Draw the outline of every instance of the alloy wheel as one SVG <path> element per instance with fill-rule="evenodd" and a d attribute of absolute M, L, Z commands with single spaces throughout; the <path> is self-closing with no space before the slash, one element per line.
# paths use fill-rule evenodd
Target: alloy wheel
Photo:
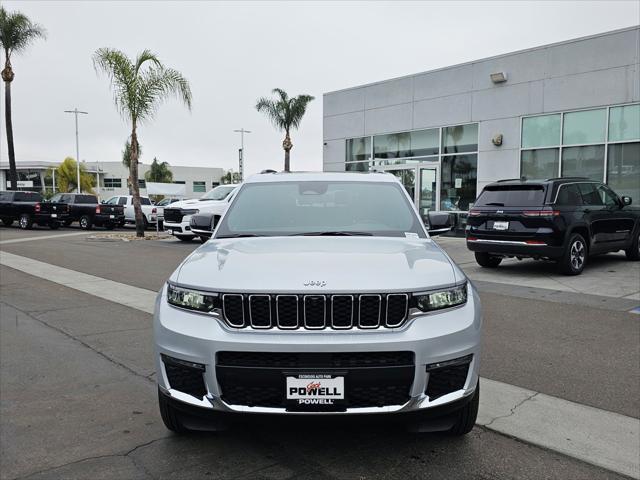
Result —
<path fill-rule="evenodd" d="M 570 259 L 572 267 L 577 271 L 581 269 L 584 263 L 585 257 L 585 246 L 581 240 L 575 240 L 571 246 L 570 253 Z"/>

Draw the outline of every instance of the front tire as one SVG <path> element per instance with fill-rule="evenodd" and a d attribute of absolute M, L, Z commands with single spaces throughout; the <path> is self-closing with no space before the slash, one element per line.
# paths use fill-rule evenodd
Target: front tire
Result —
<path fill-rule="evenodd" d="M 60 222 L 56 221 L 51 221 L 49 225 L 50 229 L 52 230 L 56 230 L 60 228 Z"/>
<path fill-rule="evenodd" d="M 92 219 L 87 215 L 83 215 L 79 220 L 79 224 L 81 229 L 86 230 L 91 230 L 91 229 L 93 225 Z"/>
<path fill-rule="evenodd" d="M 625 250 L 625 252 L 627 259 L 632 261 L 636 261 L 640 260 L 640 231 L 636 236 L 634 240 L 629 248 Z"/>
<path fill-rule="evenodd" d="M 161 417 L 166 428 L 177 433 L 185 433 L 189 430 L 182 424 L 176 411 L 170 404 L 165 396 L 158 389 L 158 398 Z"/>
<path fill-rule="evenodd" d="M 468 403 L 456 413 L 456 422 L 451 428 L 448 433 L 455 436 L 461 436 L 470 432 L 473 428 L 476 422 L 479 406 L 480 386 L 478 381 L 472 400 Z"/>
<path fill-rule="evenodd" d="M 582 235 L 578 234 L 573 234 L 570 238 L 563 256 L 558 261 L 560 272 L 566 275 L 577 275 L 581 274 L 586 263 L 588 254 L 586 241 Z"/>
<path fill-rule="evenodd" d="M 481 266 L 485 268 L 494 268 L 498 267 L 502 260 L 502 257 L 496 256 L 497 255 L 492 255 L 486 252 L 475 252 L 475 258 L 477 263 Z"/>
<path fill-rule="evenodd" d="M 209 239 L 208 237 L 204 236 L 200 236 L 199 238 L 201 243 L 203 244 L 207 242 Z"/>
<path fill-rule="evenodd" d="M 19 227 L 24 230 L 27 230 L 32 228 L 33 224 L 33 220 L 30 215 L 26 214 L 22 214 L 19 219 Z"/>

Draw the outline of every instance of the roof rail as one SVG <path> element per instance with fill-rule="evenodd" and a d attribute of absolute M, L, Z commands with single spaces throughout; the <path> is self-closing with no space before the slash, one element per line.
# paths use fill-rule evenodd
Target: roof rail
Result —
<path fill-rule="evenodd" d="M 576 176 L 574 177 L 559 177 L 549 178 L 545 180 L 547 181 L 566 180 L 588 180 L 593 181 L 593 180 L 587 177 L 584 177 Z"/>
<path fill-rule="evenodd" d="M 497 183 L 513 181 L 524 181 L 528 180 L 524 177 L 520 178 L 516 178 L 504 179 L 497 180 Z"/>

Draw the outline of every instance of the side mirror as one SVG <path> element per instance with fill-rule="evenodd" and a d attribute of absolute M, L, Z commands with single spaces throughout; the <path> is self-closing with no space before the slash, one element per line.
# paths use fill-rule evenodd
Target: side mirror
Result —
<path fill-rule="evenodd" d="M 450 231 L 452 228 L 450 214 L 446 212 L 442 212 L 430 211 L 427 215 L 427 228 L 429 235 L 434 236 Z"/>
<path fill-rule="evenodd" d="M 623 206 L 628 206 L 632 204 L 632 198 L 628 196 L 622 196 L 621 198 Z"/>

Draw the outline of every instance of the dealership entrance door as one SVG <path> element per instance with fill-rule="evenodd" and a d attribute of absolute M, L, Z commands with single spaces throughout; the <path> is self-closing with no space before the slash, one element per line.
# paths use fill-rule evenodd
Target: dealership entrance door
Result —
<path fill-rule="evenodd" d="M 438 165 L 428 163 L 426 164 L 400 165 L 385 166 L 380 169 L 393 174 L 398 178 L 405 188 L 417 207 L 422 218 L 425 219 L 429 211 L 438 210 L 439 200 L 439 184 Z"/>

